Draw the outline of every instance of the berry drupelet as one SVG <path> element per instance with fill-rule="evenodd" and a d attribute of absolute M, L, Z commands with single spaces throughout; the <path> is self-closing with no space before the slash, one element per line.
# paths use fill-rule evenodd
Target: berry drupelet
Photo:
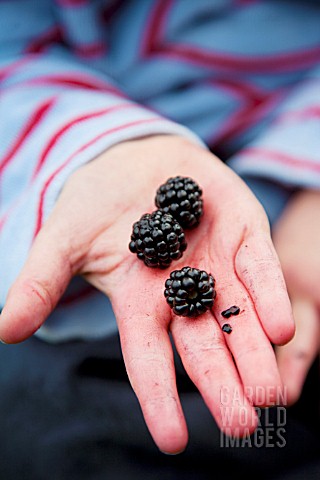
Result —
<path fill-rule="evenodd" d="M 139 221 L 134 223 L 129 248 L 132 253 L 136 253 L 139 259 L 143 261 L 148 267 L 161 268 L 163 269 L 169 267 L 173 260 L 180 259 L 187 246 L 184 233 L 182 228 L 176 220 L 172 216 L 159 210 L 149 214 L 143 214 Z"/>
<path fill-rule="evenodd" d="M 199 220 L 203 212 L 202 190 L 195 181 L 188 177 L 177 176 L 169 178 L 163 185 L 161 185 L 158 189 L 156 194 L 155 203 L 157 207 L 166 213 L 170 213 L 180 224 L 184 228 L 194 228 L 199 224 Z"/>
<path fill-rule="evenodd" d="M 168 303 L 176 315 L 188 317 L 196 317 L 204 313 L 213 306 L 216 293 L 214 289 L 215 283 L 213 276 L 204 271 L 195 268 L 185 267 L 180 270 L 176 270 L 170 273 L 170 278 L 166 280 L 164 294 Z"/>

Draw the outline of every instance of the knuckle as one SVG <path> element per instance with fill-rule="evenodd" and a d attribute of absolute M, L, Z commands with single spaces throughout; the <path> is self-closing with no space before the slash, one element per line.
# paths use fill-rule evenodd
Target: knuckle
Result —
<path fill-rule="evenodd" d="M 237 359 L 244 358 L 249 355 L 249 357 L 253 357 L 251 356 L 256 353 L 261 354 L 262 350 L 261 345 L 257 344 L 252 344 L 250 345 L 245 345 L 243 349 L 240 352 L 238 349 Z"/>
<path fill-rule="evenodd" d="M 146 400 L 145 398 L 144 406 L 146 411 L 148 411 L 149 415 L 153 413 L 156 417 L 159 407 L 161 407 L 167 405 L 168 403 L 172 403 L 176 404 L 177 402 L 176 396 L 171 392 L 162 391 L 158 393 L 151 392 L 151 394 Z"/>
<path fill-rule="evenodd" d="M 226 347 L 225 343 L 222 337 L 216 336 L 216 337 L 209 339 L 206 340 L 198 344 L 198 354 L 201 356 L 205 356 L 209 354 L 214 354 L 214 355 L 221 351 L 225 351 Z"/>
<path fill-rule="evenodd" d="M 193 371 L 204 372 L 208 371 L 208 365 L 214 365 L 218 362 L 219 358 L 224 357 L 227 351 L 225 342 L 222 336 L 217 335 L 210 338 L 204 340 L 194 341 L 192 345 L 184 345 L 181 353 L 183 356 L 185 362 L 191 366 Z"/>

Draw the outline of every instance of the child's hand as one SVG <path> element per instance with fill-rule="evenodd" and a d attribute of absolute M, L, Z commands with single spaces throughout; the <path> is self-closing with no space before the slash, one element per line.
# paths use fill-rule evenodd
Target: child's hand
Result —
<path fill-rule="evenodd" d="M 110 297 L 117 319 L 124 358 L 129 377 L 141 405 L 146 422 L 155 441 L 161 450 L 173 453 L 184 448 L 187 441 L 187 430 L 176 387 L 170 331 L 188 374 L 198 388 L 219 426 L 230 433 L 240 435 L 253 431 L 257 423 L 255 412 L 247 398 L 240 399 L 243 387 L 251 388 L 254 404 L 272 403 L 282 387 L 271 342 L 283 344 L 290 340 L 294 331 L 290 305 L 279 264 L 270 238 L 268 222 L 262 208 L 242 181 L 227 167 L 207 151 L 180 138 L 171 136 L 157 136 L 119 144 L 77 171 L 66 184 L 52 213 L 37 237 L 24 268 L 10 291 L 0 324 L 0 338 L 9 343 L 23 340 L 36 331 L 54 308 L 73 275 L 82 274 L 93 285 Z M 144 213 L 155 210 L 154 198 L 158 185 L 175 175 L 191 176 L 203 188 L 204 214 L 199 227 L 187 233 L 188 246 L 183 258 L 164 271 L 147 268 L 128 248 L 133 223 Z M 193 319 L 174 316 L 163 298 L 164 284 L 171 271 L 187 265 L 200 268 L 212 273 L 216 280 L 217 298 L 212 312 Z M 225 321 L 220 312 L 236 304 L 242 309 L 239 315 Z M 234 325 L 231 335 L 222 332 L 221 325 L 226 322 Z M 223 420 L 223 410 L 231 407 L 229 421 Z M 221 401 L 221 387 L 229 394 Z"/>
<path fill-rule="evenodd" d="M 320 340 L 320 320 L 319 316 L 320 302 L 320 221 L 320 192 L 312 191 L 302 191 L 291 200 L 277 224 L 274 233 L 274 240 L 277 251 L 280 258 L 292 304 L 296 327 L 296 333 L 292 341 L 285 346 L 277 349 L 277 354 L 279 369 L 284 383 L 287 387 L 288 397 L 288 402 L 293 403 L 299 398 L 308 370 L 319 352 Z"/>

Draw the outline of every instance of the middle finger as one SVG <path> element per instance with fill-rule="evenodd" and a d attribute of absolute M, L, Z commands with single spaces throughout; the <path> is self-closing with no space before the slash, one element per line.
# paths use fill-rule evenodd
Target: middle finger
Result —
<path fill-rule="evenodd" d="M 187 373 L 198 389 L 221 430 L 230 435 L 240 436 L 247 435 L 256 429 L 257 419 L 254 409 L 244 394 L 240 380 L 231 355 L 224 340 L 223 335 L 217 323 L 211 313 L 206 313 L 196 319 L 192 318 L 181 317 L 174 315 L 171 324 L 171 330 L 176 347 Z"/>

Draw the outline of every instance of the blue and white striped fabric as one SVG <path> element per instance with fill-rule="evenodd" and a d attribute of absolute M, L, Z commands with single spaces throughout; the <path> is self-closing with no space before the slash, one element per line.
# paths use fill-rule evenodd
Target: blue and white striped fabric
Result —
<path fill-rule="evenodd" d="M 160 133 L 179 134 L 206 145 L 217 153 L 242 175 L 267 178 L 294 187 L 320 187 L 320 1 L 245 0 L 0 0 L 0 271 L 0 304 L 4 303 L 7 292 L 26 259 L 32 241 L 50 212 L 65 181 L 74 170 L 111 146 L 127 139 Z M 105 335 L 115 329 L 108 300 L 78 279 L 72 284 L 63 301 L 37 334 L 48 341 L 59 341 L 70 338 L 87 338 Z"/>

